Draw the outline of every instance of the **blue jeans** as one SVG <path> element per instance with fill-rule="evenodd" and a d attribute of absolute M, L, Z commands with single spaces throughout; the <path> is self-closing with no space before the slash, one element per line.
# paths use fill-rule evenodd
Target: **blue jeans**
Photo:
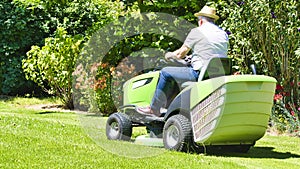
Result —
<path fill-rule="evenodd" d="M 197 80 L 199 76 L 199 71 L 197 70 L 193 70 L 193 68 L 191 67 L 165 67 L 160 71 L 160 75 L 156 89 L 151 103 L 150 106 L 153 111 L 160 112 L 160 108 L 163 107 L 167 106 L 168 99 L 170 99 L 172 94 L 176 91 L 174 91 L 175 88 L 179 89 L 181 84 L 187 81 L 197 81 Z M 177 90 L 177 93 L 174 94 L 179 94 Z"/>

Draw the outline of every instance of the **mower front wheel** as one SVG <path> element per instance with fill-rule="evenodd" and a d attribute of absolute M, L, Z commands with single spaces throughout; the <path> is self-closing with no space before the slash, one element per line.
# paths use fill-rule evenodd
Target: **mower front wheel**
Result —
<path fill-rule="evenodd" d="M 131 139 L 132 131 L 132 123 L 127 115 L 123 113 L 114 113 L 110 115 L 106 123 L 106 135 L 109 140 L 121 140 L 128 141 Z"/>
<path fill-rule="evenodd" d="M 167 149 L 171 150 L 187 152 L 191 151 L 194 146 L 193 138 L 192 133 L 191 122 L 184 116 L 179 114 L 173 116 L 169 118 L 165 124 L 163 132 L 163 139 L 164 147 Z"/>

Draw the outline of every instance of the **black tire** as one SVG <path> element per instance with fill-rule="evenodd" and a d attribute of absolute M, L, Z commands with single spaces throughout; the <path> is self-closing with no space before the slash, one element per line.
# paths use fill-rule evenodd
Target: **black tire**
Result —
<path fill-rule="evenodd" d="M 109 117 L 106 124 L 106 135 L 109 140 L 121 140 L 128 141 L 131 139 L 132 131 L 132 123 L 127 115 L 122 113 L 114 113 L 109 116 Z"/>
<path fill-rule="evenodd" d="M 195 144 L 193 140 L 193 137 L 191 123 L 188 118 L 182 115 L 178 114 L 173 116 L 168 119 L 164 126 L 163 135 L 163 140 L 164 146 L 166 149 L 178 151 L 187 152 L 194 152 L 195 150 Z"/>

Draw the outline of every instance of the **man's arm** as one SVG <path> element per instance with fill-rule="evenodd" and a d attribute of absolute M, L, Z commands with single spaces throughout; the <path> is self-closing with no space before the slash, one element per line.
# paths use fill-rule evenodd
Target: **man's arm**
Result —
<path fill-rule="evenodd" d="M 188 53 L 190 50 L 190 48 L 183 44 L 179 49 L 173 52 L 174 56 L 175 54 L 177 58 L 180 59 L 184 58 Z"/>

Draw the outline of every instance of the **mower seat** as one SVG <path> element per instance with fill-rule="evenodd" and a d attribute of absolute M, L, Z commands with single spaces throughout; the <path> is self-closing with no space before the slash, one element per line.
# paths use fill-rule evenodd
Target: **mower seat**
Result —
<path fill-rule="evenodd" d="M 201 68 L 200 73 L 198 78 L 198 82 L 212 78 L 228 75 L 231 75 L 232 73 L 232 65 L 231 60 L 230 58 L 220 57 L 213 57 L 215 58 L 211 58 L 208 62 L 209 63 L 205 65 Z M 182 84 L 181 87 L 184 88 L 191 85 L 192 84 L 197 82 L 195 82 L 187 81 Z"/>

